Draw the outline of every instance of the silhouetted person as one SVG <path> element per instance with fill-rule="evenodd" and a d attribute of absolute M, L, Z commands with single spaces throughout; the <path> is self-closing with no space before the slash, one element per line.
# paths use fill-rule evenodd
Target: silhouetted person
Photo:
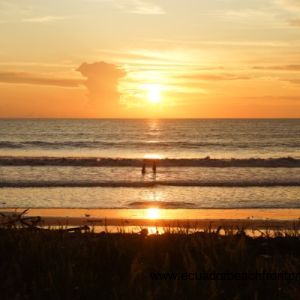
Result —
<path fill-rule="evenodd" d="M 146 172 L 146 165 L 144 161 L 141 172 L 143 176 Z"/>
<path fill-rule="evenodd" d="M 156 162 L 154 159 L 152 166 L 152 170 L 155 175 L 156 173 Z"/>

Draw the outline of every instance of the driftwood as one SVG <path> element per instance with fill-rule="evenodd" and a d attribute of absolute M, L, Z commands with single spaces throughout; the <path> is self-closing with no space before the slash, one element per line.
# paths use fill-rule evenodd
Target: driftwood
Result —
<path fill-rule="evenodd" d="M 17 228 L 17 227 L 33 229 L 39 229 L 38 224 L 39 226 L 42 222 L 42 221 L 41 217 L 37 216 L 29 217 L 24 215 L 28 212 L 29 208 L 20 213 L 8 214 L 0 213 L 1 219 L 2 217 L 2 222 L 0 222 L 0 228 Z"/>
<path fill-rule="evenodd" d="M 33 230 L 49 230 L 46 228 L 42 227 L 43 219 L 39 216 L 25 216 L 29 209 L 26 209 L 20 213 L 6 214 L 0 212 L 0 228 L 8 229 L 13 228 L 19 228 Z M 59 229 L 59 231 L 74 232 L 79 232 L 84 231 L 86 232 L 90 230 L 90 227 L 86 225 L 83 226 Z"/>

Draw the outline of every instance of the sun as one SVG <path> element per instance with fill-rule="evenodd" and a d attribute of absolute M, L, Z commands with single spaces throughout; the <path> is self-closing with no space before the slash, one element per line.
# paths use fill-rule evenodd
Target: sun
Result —
<path fill-rule="evenodd" d="M 161 101 L 161 93 L 162 89 L 161 85 L 157 84 L 147 84 L 145 87 L 147 95 L 147 99 L 149 103 L 154 104 L 159 104 Z"/>
<path fill-rule="evenodd" d="M 155 219 L 159 218 L 160 214 L 160 212 L 158 208 L 148 208 L 147 211 L 147 218 L 150 219 Z"/>

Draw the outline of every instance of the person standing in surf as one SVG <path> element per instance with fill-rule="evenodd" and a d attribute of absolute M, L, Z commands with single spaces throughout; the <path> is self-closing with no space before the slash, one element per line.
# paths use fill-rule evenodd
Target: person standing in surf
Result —
<path fill-rule="evenodd" d="M 144 160 L 142 168 L 141 172 L 143 176 L 144 174 L 145 176 L 146 170 L 146 164 Z"/>
<path fill-rule="evenodd" d="M 153 174 L 156 174 L 156 168 L 157 168 L 156 164 L 156 160 L 153 160 L 152 167 Z"/>

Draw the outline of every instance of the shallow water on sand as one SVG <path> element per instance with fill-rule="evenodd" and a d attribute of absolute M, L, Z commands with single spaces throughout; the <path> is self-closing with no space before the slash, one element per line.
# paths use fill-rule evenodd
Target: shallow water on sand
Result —
<path fill-rule="evenodd" d="M 300 208 L 300 187 L 250 187 L 245 188 L 237 187 L 172 187 L 160 186 L 153 188 L 116 188 L 102 187 L 68 188 L 4 188 L 0 189 L 0 207 L 40 207 L 49 208 L 53 207 L 78 208 L 142 208 L 151 206 L 155 207 L 170 208 Z"/>

